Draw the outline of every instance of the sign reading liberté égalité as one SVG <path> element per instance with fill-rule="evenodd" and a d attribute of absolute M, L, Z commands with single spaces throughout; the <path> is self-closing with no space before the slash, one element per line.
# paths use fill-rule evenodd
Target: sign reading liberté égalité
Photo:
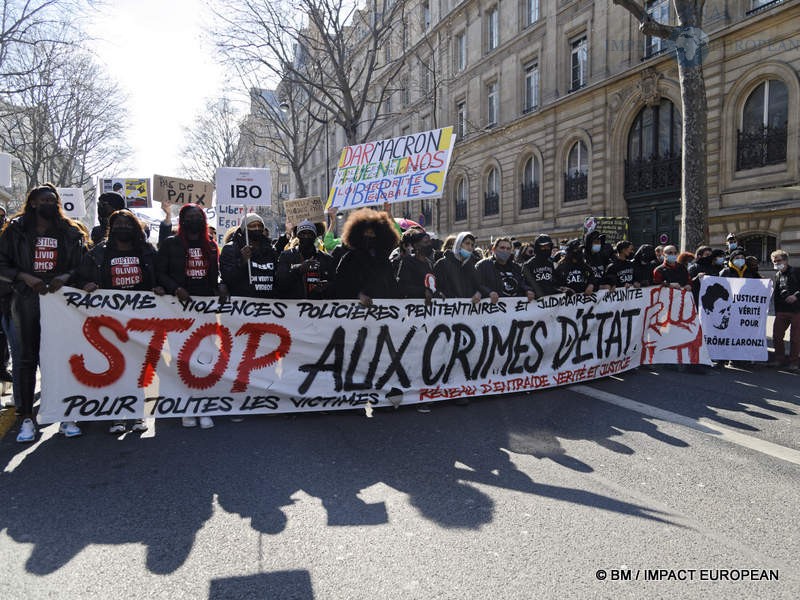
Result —
<path fill-rule="evenodd" d="M 443 195 L 445 179 L 455 139 L 452 127 L 439 129 L 345 147 L 342 152 L 325 208 L 336 207 L 345 210 L 388 203 L 438 198 Z"/>

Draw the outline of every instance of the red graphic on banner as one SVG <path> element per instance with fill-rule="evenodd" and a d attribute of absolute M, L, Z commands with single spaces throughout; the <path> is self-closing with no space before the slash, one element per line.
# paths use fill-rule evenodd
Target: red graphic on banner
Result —
<path fill-rule="evenodd" d="M 641 364 L 652 364 L 657 345 L 657 341 L 648 341 L 648 334 L 665 335 L 668 330 L 672 336 L 676 333 L 672 328 L 676 328 L 683 331 L 680 343 L 669 346 L 664 350 L 674 350 L 676 354 L 676 360 L 678 364 L 699 362 L 699 352 L 703 342 L 702 332 L 691 292 L 662 286 L 657 286 L 650 289 L 650 305 L 646 308 L 642 336 L 642 345 Z"/>
<path fill-rule="evenodd" d="M 56 266 L 58 255 L 58 243 L 55 238 L 45 237 L 37 237 L 34 254 L 33 271 L 39 273 L 46 273 L 54 270 Z"/>
<path fill-rule="evenodd" d="M 95 373 L 87 369 L 83 355 L 72 355 L 69 359 L 70 367 L 76 379 L 85 385 L 96 388 L 104 387 L 112 384 L 120 378 L 125 368 L 125 357 L 113 342 L 107 339 L 100 333 L 100 329 L 104 327 L 115 333 L 120 342 L 128 342 L 128 334 L 124 326 L 115 318 L 108 316 L 96 316 L 87 318 L 83 327 L 84 337 L 108 360 L 108 369 L 100 373 Z"/>
<path fill-rule="evenodd" d="M 216 323 L 206 323 L 194 331 L 184 344 L 178 356 L 177 367 L 178 373 L 182 381 L 194 389 L 206 389 L 214 386 L 222 377 L 228 364 L 233 343 L 232 337 L 228 328 Z M 203 377 L 196 376 L 191 372 L 190 360 L 204 339 L 214 334 L 221 341 L 218 350 L 218 358 L 213 368 L 209 374 Z"/>
<path fill-rule="evenodd" d="M 254 370 L 266 367 L 281 359 L 289 352 L 291 345 L 291 335 L 285 327 L 275 324 L 248 323 L 244 325 L 237 331 L 236 335 L 248 335 L 248 341 L 237 370 L 237 376 L 231 391 L 236 392 L 244 392 L 248 386 L 250 373 Z M 277 349 L 261 357 L 257 357 L 256 352 L 263 334 L 272 334 L 280 337 L 280 343 Z"/>
<path fill-rule="evenodd" d="M 154 378 L 158 362 L 169 332 L 182 332 L 188 330 L 193 324 L 193 319 L 178 319 L 152 318 L 150 319 L 131 319 L 128 323 L 127 327 L 129 331 L 152 331 L 153 335 L 148 346 L 140 374 L 138 383 L 139 387 L 144 388 L 151 384 Z"/>

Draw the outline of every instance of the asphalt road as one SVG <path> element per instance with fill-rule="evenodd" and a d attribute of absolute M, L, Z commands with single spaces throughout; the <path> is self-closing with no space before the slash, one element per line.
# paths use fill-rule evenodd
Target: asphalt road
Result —
<path fill-rule="evenodd" d="M 303 598 L 331 599 L 436 598 L 796 598 L 800 596 L 800 375 L 761 368 L 721 369 L 697 376 L 663 366 L 655 370 L 642 369 L 592 383 L 531 394 L 481 399 L 467 407 L 439 404 L 427 415 L 409 409 L 379 411 L 369 420 L 362 412 L 252 418 L 237 424 L 221 418 L 213 430 L 183 430 L 177 421 L 161 421 L 145 435 L 110 436 L 102 423 L 87 426 L 83 438 L 66 440 L 47 427 L 42 440 L 31 448 L 14 443 L 13 432 L 0 441 L 0 598 Z M 709 578 L 771 575 L 779 580 L 713 581 Z"/>

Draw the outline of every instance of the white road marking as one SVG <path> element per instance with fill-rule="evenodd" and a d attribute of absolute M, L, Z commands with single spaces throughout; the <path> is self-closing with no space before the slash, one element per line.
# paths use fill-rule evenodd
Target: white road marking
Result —
<path fill-rule="evenodd" d="M 696 419 L 675 413 L 585 385 L 573 385 L 570 390 L 644 415 L 690 428 L 705 434 L 795 464 L 800 465 L 800 451 L 754 437 L 721 425 L 710 419 L 704 418 Z"/>

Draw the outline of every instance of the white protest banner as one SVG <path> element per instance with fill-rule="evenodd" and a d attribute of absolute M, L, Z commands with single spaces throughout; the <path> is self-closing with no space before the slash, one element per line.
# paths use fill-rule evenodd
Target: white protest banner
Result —
<path fill-rule="evenodd" d="M 159 175 L 153 175 L 153 200 L 158 203 L 179 204 L 195 203 L 203 207 L 212 207 L 214 187 L 212 183 Z"/>
<path fill-rule="evenodd" d="M 272 190 L 270 173 L 269 169 L 220 168 L 216 169 L 216 206 L 228 205 L 267 206 L 271 205 L 271 194 Z"/>
<path fill-rule="evenodd" d="M 297 224 L 306 219 L 312 222 L 316 223 L 320 222 L 325 223 L 324 211 L 321 198 L 317 196 L 303 198 L 284 200 L 283 205 L 287 221 Z"/>
<path fill-rule="evenodd" d="M 43 367 L 40 421 L 82 420 L 232 414 L 264 414 L 396 405 L 542 389 L 599 378 L 647 363 L 709 363 L 690 293 L 662 287 L 604 292 L 596 295 L 552 296 L 531 302 L 513 298 L 473 305 L 469 300 L 434 301 L 429 307 L 420 301 L 385 300 L 368 307 L 353 301 L 306 301 L 235 298 L 221 304 L 218 298 L 194 298 L 186 303 L 145 292 L 102 291 L 90 294 L 70 287 L 41 297 L 42 337 L 40 361 Z"/>
<path fill-rule="evenodd" d="M 252 208 L 245 207 L 240 205 L 218 205 L 215 207 L 216 213 L 216 223 L 218 243 L 221 247 L 226 232 L 232 227 L 239 227 L 243 221 L 246 213 L 251 212 Z"/>
<path fill-rule="evenodd" d="M 61 199 L 63 210 L 65 214 L 71 218 L 80 218 L 86 216 L 86 209 L 84 191 L 80 188 L 56 188 Z"/>
<path fill-rule="evenodd" d="M 126 199 L 126 208 L 141 208 L 150 207 L 150 182 L 149 178 L 102 178 L 100 181 L 100 193 L 113 192 L 120 194 Z"/>
<path fill-rule="evenodd" d="M 441 197 L 455 139 L 452 127 L 440 129 L 345 147 L 342 152 L 325 208 L 333 206 L 342 209 L 350 209 L 396 202 L 437 198 Z"/>
<path fill-rule="evenodd" d="M 12 155 L 5 153 L 0 153 L 0 186 L 7 187 L 11 187 L 12 185 L 11 171 Z"/>
<path fill-rule="evenodd" d="M 709 355 L 712 360 L 738 360 L 765 361 L 769 358 L 766 338 L 766 325 L 773 282 L 769 279 L 733 278 L 706 276 L 701 279 L 699 302 L 700 321 Z"/>

